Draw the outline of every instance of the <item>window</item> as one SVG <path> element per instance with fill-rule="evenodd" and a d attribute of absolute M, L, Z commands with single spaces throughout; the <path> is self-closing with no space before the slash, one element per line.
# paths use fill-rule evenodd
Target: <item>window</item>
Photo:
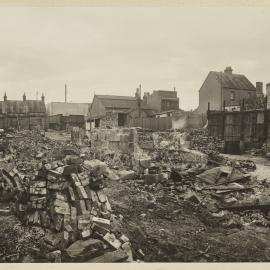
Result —
<path fill-rule="evenodd" d="M 230 94 L 230 99 L 231 101 L 235 100 L 235 91 L 231 91 Z"/>

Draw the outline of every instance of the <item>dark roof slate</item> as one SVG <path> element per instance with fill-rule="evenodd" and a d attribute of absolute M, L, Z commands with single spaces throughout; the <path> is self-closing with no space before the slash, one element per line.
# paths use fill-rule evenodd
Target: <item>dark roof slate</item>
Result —
<path fill-rule="evenodd" d="M 16 100 L 8 100 L 6 101 L 0 101 L 0 112 L 5 113 L 3 112 L 10 113 L 19 114 L 24 113 L 28 113 L 26 112 L 33 113 L 46 113 L 46 109 L 45 105 L 43 101 L 35 100 L 28 100 L 24 101 Z"/>
<path fill-rule="evenodd" d="M 218 72 L 213 71 L 209 72 L 212 73 L 216 76 L 218 80 L 222 85 L 222 87 L 227 88 L 242 90 L 251 90 L 256 91 L 256 89 L 254 85 L 247 79 L 247 77 L 241 74 L 228 74 L 224 72 Z"/>

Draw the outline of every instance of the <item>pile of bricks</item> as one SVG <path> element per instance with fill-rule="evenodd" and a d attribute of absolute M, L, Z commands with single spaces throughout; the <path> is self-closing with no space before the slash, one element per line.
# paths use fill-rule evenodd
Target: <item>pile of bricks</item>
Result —
<path fill-rule="evenodd" d="M 14 163 L 10 163 L 2 162 L 0 165 L 2 169 L 0 171 L 0 194 L 1 200 L 9 200 L 13 198 L 18 192 L 23 192 L 24 186 L 25 176 L 19 173 Z"/>
<path fill-rule="evenodd" d="M 190 148 L 193 149 L 201 151 L 201 152 L 209 155 L 215 159 L 218 159 L 218 155 L 223 152 L 224 148 L 224 141 L 223 141 L 219 138 L 210 136 L 207 129 L 192 129 L 187 131 L 190 139 Z"/>
<path fill-rule="evenodd" d="M 105 256 L 104 261 L 122 261 L 130 258 L 126 250 L 130 251 L 130 246 L 129 239 L 121 233 L 116 221 L 115 217 L 112 213 L 112 209 L 104 190 L 103 180 L 106 168 L 100 163 L 88 161 L 83 162 L 78 156 L 72 155 L 67 155 L 63 162 L 59 161 L 54 161 L 50 163 L 41 162 L 34 178 L 28 182 L 23 180 L 14 165 L 6 164 L 2 170 L 2 182 L 16 193 L 12 209 L 16 215 L 22 219 L 26 225 L 33 225 L 43 227 L 46 233 L 40 242 L 41 253 L 46 254 L 47 259 L 54 262 L 67 261 L 75 261 L 104 260 L 96 256 Z"/>
<path fill-rule="evenodd" d="M 136 140 L 137 135 L 137 132 L 135 128 L 124 128 L 120 129 L 100 129 L 92 131 L 88 133 L 88 137 L 91 142 L 91 146 L 94 147 L 98 148 L 102 148 L 119 151 L 119 150 L 123 153 L 130 154 L 128 153 L 133 153 L 134 149 L 134 144 Z"/>

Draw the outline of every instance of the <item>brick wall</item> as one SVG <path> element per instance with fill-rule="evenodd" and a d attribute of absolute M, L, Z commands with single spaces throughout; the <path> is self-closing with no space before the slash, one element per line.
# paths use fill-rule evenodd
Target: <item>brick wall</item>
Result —
<path fill-rule="evenodd" d="M 114 127 L 118 127 L 118 114 L 116 113 L 106 113 L 106 114 L 100 121 L 100 128 L 106 128 L 108 126 L 114 128 Z"/>
<path fill-rule="evenodd" d="M 134 129 L 124 128 L 121 128 L 117 129 L 95 129 L 89 132 L 87 132 L 87 135 L 90 140 L 93 147 L 106 148 L 113 150 L 120 150 L 124 153 L 132 153 L 134 150 L 134 145 L 136 138 L 135 139 L 136 134 L 136 130 Z"/>
<path fill-rule="evenodd" d="M 130 154 L 130 158 L 137 157 L 137 158 L 146 157 L 155 151 L 160 151 L 161 147 L 162 142 L 167 141 L 171 145 L 169 146 L 175 148 L 170 150 L 172 155 L 177 156 L 177 160 L 179 160 L 184 163 L 206 163 L 206 156 L 195 151 L 185 149 L 178 149 L 175 145 L 179 140 L 179 133 L 171 132 L 153 132 L 141 129 L 133 128 L 120 128 L 116 129 L 96 129 L 91 131 L 86 134 L 90 140 L 93 147 L 97 147 L 99 149 L 107 149 L 111 150 L 120 151 L 119 150 L 126 154 Z"/>

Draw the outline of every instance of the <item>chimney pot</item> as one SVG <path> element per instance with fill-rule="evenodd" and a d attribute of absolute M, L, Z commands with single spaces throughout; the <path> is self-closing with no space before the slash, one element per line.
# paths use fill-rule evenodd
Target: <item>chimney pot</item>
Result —
<path fill-rule="evenodd" d="M 263 95 L 263 82 L 256 82 L 256 92 L 257 96 L 259 96 Z"/>
<path fill-rule="evenodd" d="M 269 96 L 270 96 L 270 83 L 267 83 L 266 86 L 266 95 Z"/>
<path fill-rule="evenodd" d="M 229 66 L 225 68 L 224 72 L 227 74 L 232 75 L 233 70 L 231 66 Z"/>

